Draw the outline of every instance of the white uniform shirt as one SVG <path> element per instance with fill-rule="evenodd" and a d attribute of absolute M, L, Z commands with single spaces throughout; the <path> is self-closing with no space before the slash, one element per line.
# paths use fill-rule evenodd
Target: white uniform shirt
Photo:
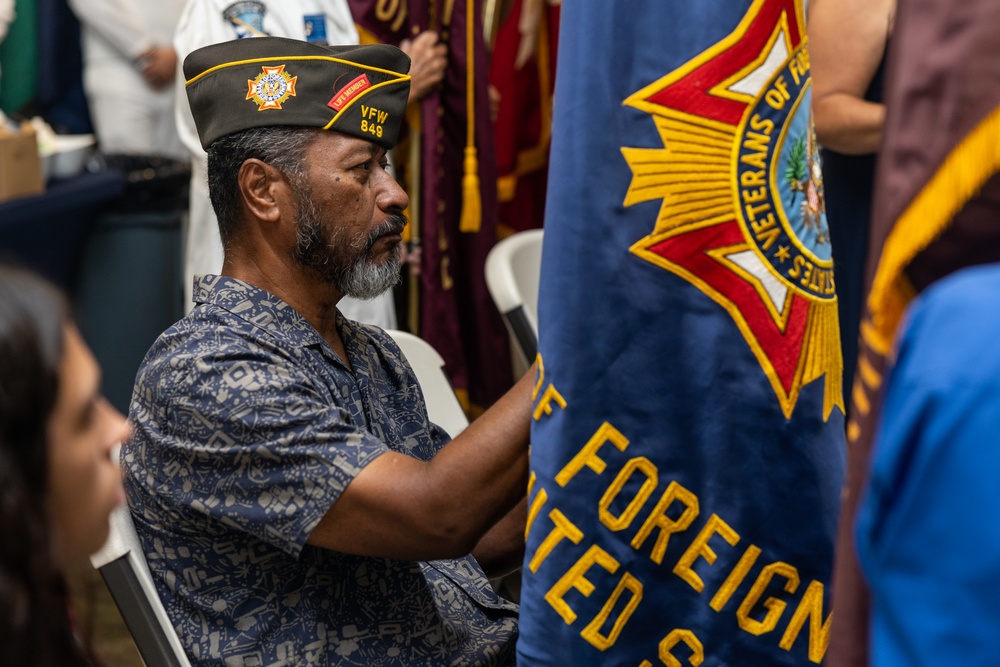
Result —
<path fill-rule="evenodd" d="M 165 90 L 152 90 L 145 81 L 139 69 L 138 56 L 153 47 L 170 45 L 174 30 L 184 5 L 184 0 L 69 0 L 70 7 L 81 22 L 84 69 L 84 84 L 91 115 L 103 152 L 163 156 L 183 160 L 186 156 L 179 139 L 172 111 L 175 91 L 168 86 Z"/>
<path fill-rule="evenodd" d="M 84 60 L 87 64 L 104 60 L 122 60 L 133 61 L 142 53 L 157 45 L 169 45 L 184 6 L 184 0 L 69 0 L 69 5 L 81 22 L 84 34 L 83 45 Z"/>
<path fill-rule="evenodd" d="M 15 17 L 14 4 L 14 0 L 0 0 L 0 41 L 2 43 L 8 32 L 10 24 L 12 23 Z"/>

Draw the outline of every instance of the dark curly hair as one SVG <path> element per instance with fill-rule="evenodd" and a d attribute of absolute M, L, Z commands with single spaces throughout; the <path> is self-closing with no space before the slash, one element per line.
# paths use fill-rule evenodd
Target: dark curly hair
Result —
<path fill-rule="evenodd" d="M 59 369 L 64 350 L 65 327 L 70 317 L 66 301 L 54 287 L 24 270 L 0 265 L 0 611 L 0 666 L 16 667 L 93 665 L 92 656 L 77 642 L 70 625 L 67 590 L 64 578 L 52 556 L 50 524 L 46 509 L 48 429 L 49 418 L 55 406 L 59 385 Z"/>

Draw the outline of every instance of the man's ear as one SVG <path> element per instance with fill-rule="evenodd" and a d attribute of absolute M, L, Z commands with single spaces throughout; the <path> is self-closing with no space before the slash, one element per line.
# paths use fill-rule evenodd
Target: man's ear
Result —
<path fill-rule="evenodd" d="M 264 222 L 278 222 L 284 214 L 292 213 L 282 209 L 290 203 L 289 183 L 278 169 L 256 158 L 252 158 L 243 162 L 238 173 L 238 183 L 243 201 L 252 216 Z"/>

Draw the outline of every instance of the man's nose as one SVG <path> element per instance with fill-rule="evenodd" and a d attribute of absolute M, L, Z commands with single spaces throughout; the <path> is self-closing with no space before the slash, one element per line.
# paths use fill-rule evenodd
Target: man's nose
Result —
<path fill-rule="evenodd" d="M 387 172 L 383 170 L 383 174 L 385 182 L 376 200 L 377 206 L 382 210 L 386 211 L 397 210 L 401 211 L 406 209 L 409 203 L 409 199 L 407 194 L 400 184 Z"/>

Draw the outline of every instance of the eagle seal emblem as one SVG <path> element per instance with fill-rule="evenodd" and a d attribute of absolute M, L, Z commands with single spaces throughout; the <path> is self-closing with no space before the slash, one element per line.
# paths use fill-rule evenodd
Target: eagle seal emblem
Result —
<path fill-rule="evenodd" d="M 284 64 L 276 67 L 261 66 L 263 71 L 253 79 L 248 81 L 248 91 L 245 100 L 252 100 L 258 104 L 258 111 L 273 109 L 281 109 L 283 104 L 288 98 L 296 96 L 295 89 L 297 76 L 290 76 L 285 70 Z"/>
<path fill-rule="evenodd" d="M 836 405 L 843 411 L 842 368 L 833 266 L 825 209 L 822 173 L 811 117 L 811 79 L 801 3 L 796 0 L 755 0 L 737 27 L 718 43 L 622 102 L 652 116 L 663 148 L 621 148 L 633 176 L 623 205 L 662 200 L 653 231 L 632 246 L 632 253 L 691 282 L 729 312 L 765 372 L 786 417 L 790 419 L 802 386 L 824 376 L 824 419 Z"/>

